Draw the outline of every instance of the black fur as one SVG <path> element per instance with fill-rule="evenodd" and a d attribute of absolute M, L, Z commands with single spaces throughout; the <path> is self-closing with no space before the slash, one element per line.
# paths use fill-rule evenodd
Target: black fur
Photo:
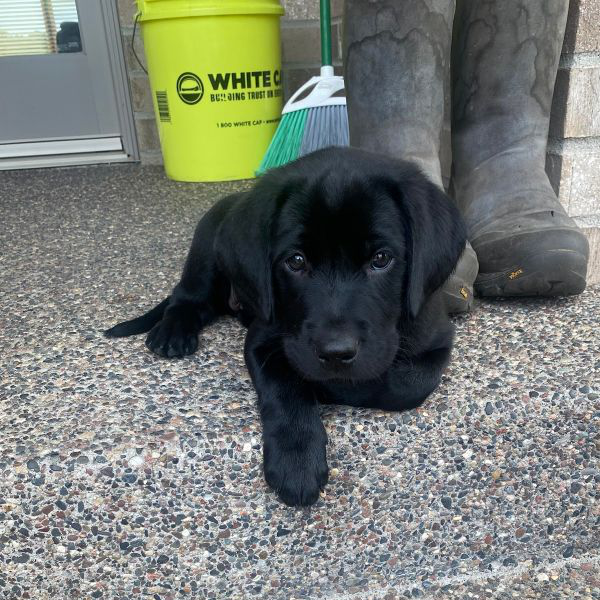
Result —
<path fill-rule="evenodd" d="M 145 344 L 154 352 L 164 357 L 181 357 L 197 350 L 199 331 L 221 314 L 236 314 L 249 329 L 245 345 L 245 360 L 258 394 L 263 427 L 264 471 L 267 482 L 288 505 L 312 505 L 327 481 L 326 434 L 319 416 L 318 401 L 401 411 L 419 406 L 438 384 L 449 358 L 454 333 L 438 289 L 452 272 L 466 241 L 465 227 L 453 203 L 412 165 L 354 149 L 324 149 L 263 176 L 250 192 L 230 196 L 218 202 L 199 222 L 181 278 L 170 297 L 142 317 L 117 325 L 105 333 L 109 336 L 130 335 L 150 330 Z"/>

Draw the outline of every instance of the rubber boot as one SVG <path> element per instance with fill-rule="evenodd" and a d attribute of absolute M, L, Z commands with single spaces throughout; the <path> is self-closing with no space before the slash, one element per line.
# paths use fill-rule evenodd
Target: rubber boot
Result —
<path fill-rule="evenodd" d="M 469 238 L 480 262 L 480 271 L 475 284 L 476 293 L 485 296 L 548 296 L 576 294 L 584 291 L 588 256 L 588 242 L 573 220 L 569 218 L 556 197 L 545 172 L 545 161 L 551 102 L 565 28 L 568 6 L 567 0 L 459 0 L 456 13 L 453 58 L 453 190 L 469 229 Z"/>
<path fill-rule="evenodd" d="M 449 78 L 452 27 L 455 5 L 454 0 L 346 0 L 344 17 L 344 53 L 345 81 L 351 145 L 417 163 L 428 177 L 441 187 L 440 142 L 444 117 L 444 88 Z M 443 287 L 449 312 L 465 312 L 471 307 L 473 298 L 473 282 L 477 274 L 477 258 L 469 245 L 459 260 L 456 270 Z"/>

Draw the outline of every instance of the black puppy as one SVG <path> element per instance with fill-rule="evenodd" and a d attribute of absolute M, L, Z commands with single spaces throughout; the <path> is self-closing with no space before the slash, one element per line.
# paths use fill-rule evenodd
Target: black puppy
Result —
<path fill-rule="evenodd" d="M 170 296 L 142 317 L 112 327 L 105 334 L 116 337 L 149 332 L 145 343 L 154 353 L 167 357 L 181 357 L 197 351 L 199 331 L 221 314 L 235 314 L 249 328 L 245 344 L 245 360 L 258 394 L 263 427 L 264 471 L 266 480 L 287 505 L 311 505 L 329 478 L 326 457 L 326 433 L 319 416 L 318 401 L 393 410 L 416 408 L 436 388 L 450 355 L 453 331 L 438 290 L 451 273 L 466 243 L 465 227 L 453 202 L 412 165 L 354 149 L 323 149 L 263 176 L 251 191 L 230 196 L 216 203 L 199 222 L 181 279 Z"/>

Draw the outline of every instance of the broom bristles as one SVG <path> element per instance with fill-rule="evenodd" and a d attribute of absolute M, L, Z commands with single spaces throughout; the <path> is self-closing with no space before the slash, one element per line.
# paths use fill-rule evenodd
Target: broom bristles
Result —
<path fill-rule="evenodd" d="M 304 129 L 304 135 L 300 147 L 299 156 L 303 156 L 319 149 L 334 146 L 349 146 L 349 138 L 347 110 L 346 105 L 327 105 L 329 106 L 317 107 L 307 110 L 309 111 Z"/>
<path fill-rule="evenodd" d="M 304 132 L 304 126 L 307 116 L 308 109 L 301 109 L 303 110 L 294 111 L 283 115 L 272 140 L 256 173 L 261 174 L 270 169 L 278 167 L 291 161 L 298 157 L 299 148 L 303 138 Z"/>
<path fill-rule="evenodd" d="M 261 174 L 270 169 L 278 167 L 319 149 L 334 146 L 349 146 L 349 137 L 347 109 L 345 105 L 331 105 L 302 109 L 284 114 L 256 174 Z"/>

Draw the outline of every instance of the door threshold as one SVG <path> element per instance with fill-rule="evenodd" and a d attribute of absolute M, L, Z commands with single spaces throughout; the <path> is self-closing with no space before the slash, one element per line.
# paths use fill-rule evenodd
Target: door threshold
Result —
<path fill-rule="evenodd" d="M 35 156 L 12 158 L 6 158 L 0 159 L 0 170 L 33 169 L 51 167 L 62 167 L 86 165 L 120 162 L 132 162 L 135 160 L 123 151 L 116 151 L 112 152 L 95 152 L 76 154 L 53 155 L 47 156 Z"/>

